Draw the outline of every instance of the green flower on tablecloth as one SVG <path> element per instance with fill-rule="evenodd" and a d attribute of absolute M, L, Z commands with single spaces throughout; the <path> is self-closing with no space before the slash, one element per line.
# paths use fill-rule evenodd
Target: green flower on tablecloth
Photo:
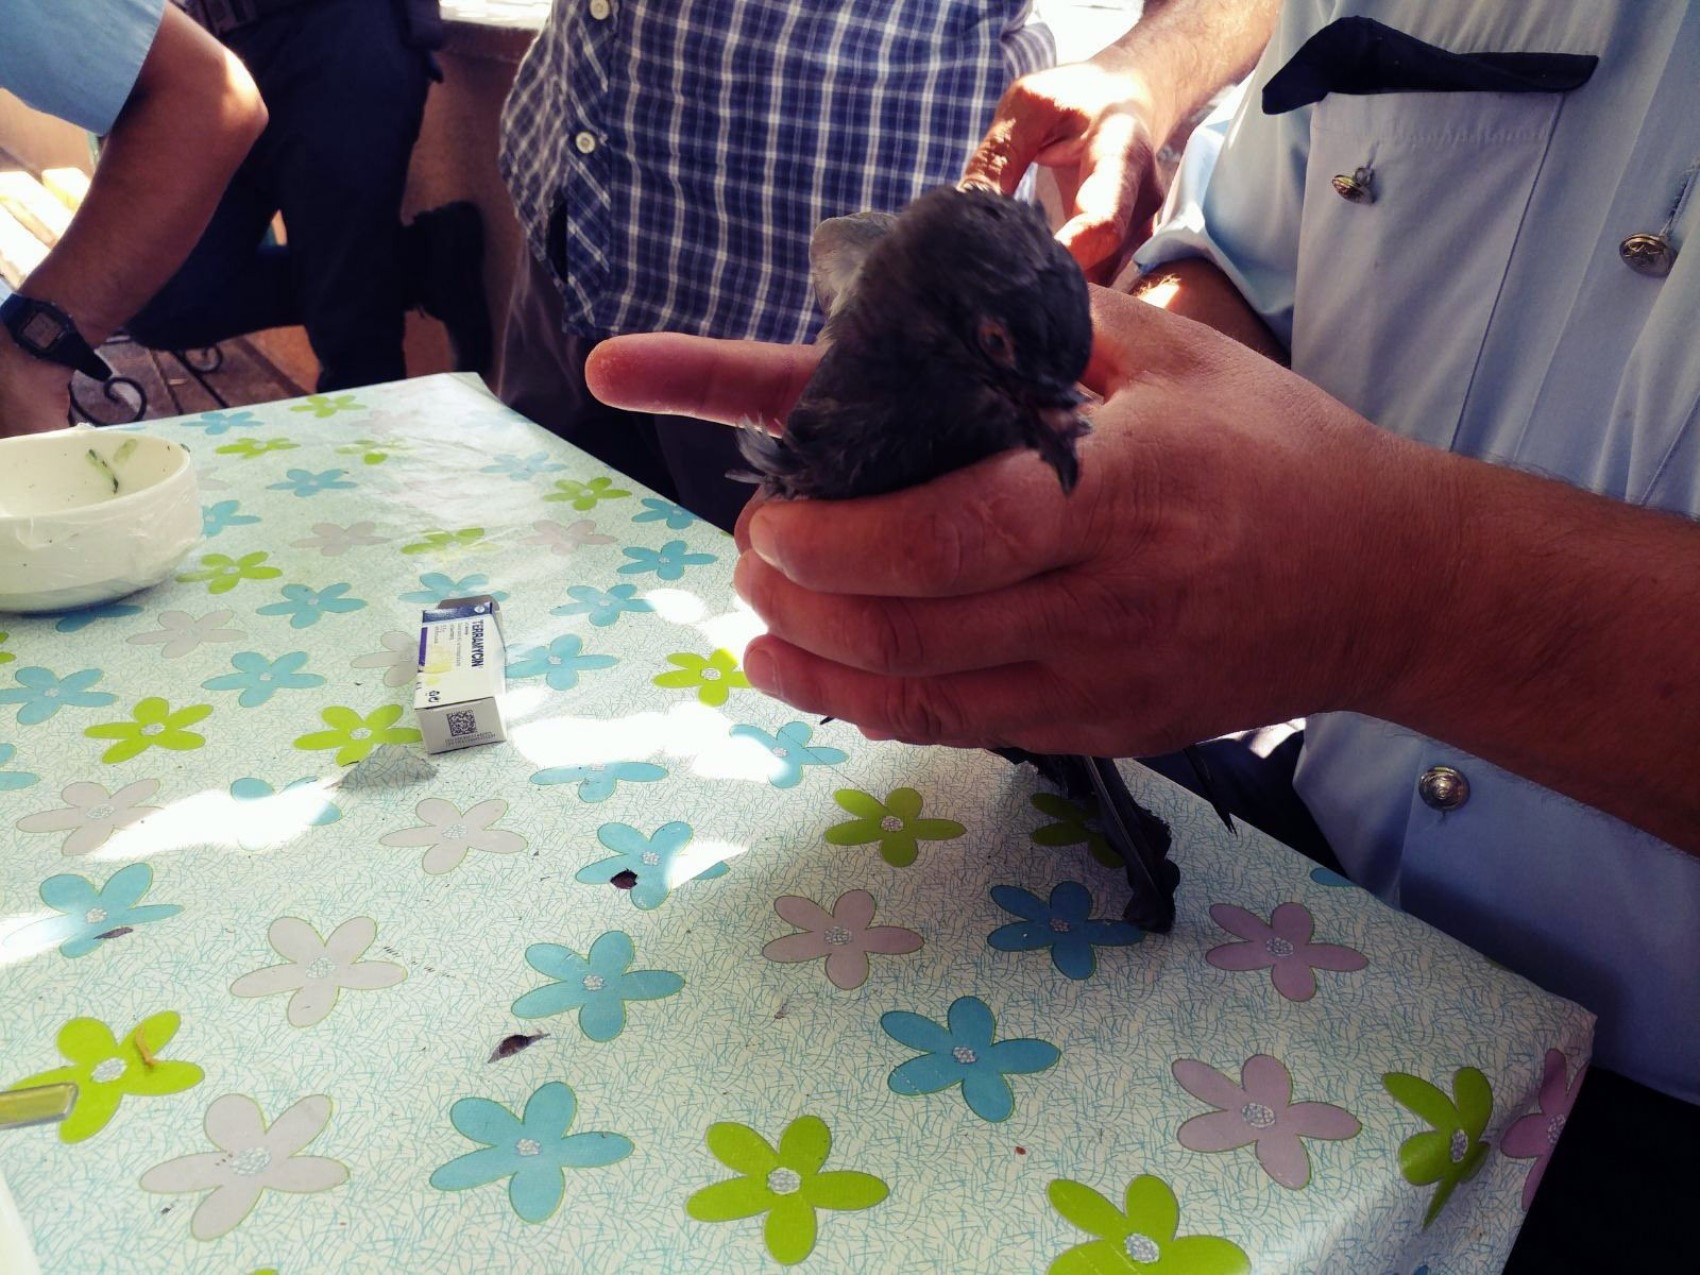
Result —
<path fill-rule="evenodd" d="M 1093 1188 L 1067 1179 L 1053 1180 L 1046 1191 L 1053 1208 L 1068 1221 L 1097 1238 L 1061 1253 L 1048 1268 L 1050 1275 L 1115 1275 L 1121 1271 L 1154 1275 L 1251 1275 L 1251 1261 L 1239 1246 L 1221 1237 L 1196 1235 L 1177 1236 L 1181 1212 L 1176 1196 L 1167 1183 L 1154 1175 L 1139 1175 L 1128 1184 L 1122 1210 Z"/>
<path fill-rule="evenodd" d="M 245 438 L 214 448 L 216 454 L 236 456 L 244 460 L 251 460 L 270 453 L 299 448 L 298 444 L 286 438 L 255 439 Z"/>
<path fill-rule="evenodd" d="M 611 478 L 603 476 L 584 482 L 568 479 L 555 481 L 554 486 L 556 490 L 542 497 L 545 502 L 569 502 L 572 508 L 581 511 L 592 510 L 600 501 L 630 497 L 632 493 L 628 490 L 613 487 Z"/>
<path fill-rule="evenodd" d="M 379 744 L 401 744 L 418 742 L 422 738 L 417 728 L 396 726 L 404 711 L 400 705 L 386 705 L 363 717 L 353 709 L 345 706 L 331 706 L 321 710 L 321 718 L 330 729 L 305 734 L 293 740 L 293 747 L 307 751 L 336 749 L 335 760 L 339 765 L 350 765 L 363 759 Z"/>
<path fill-rule="evenodd" d="M 834 795 L 834 801 L 857 818 L 832 826 L 824 835 L 830 844 L 845 846 L 878 843 L 881 857 L 892 866 L 907 867 L 916 860 L 919 841 L 953 840 L 964 835 L 967 828 L 952 820 L 920 817 L 924 798 L 915 790 L 907 787 L 893 790 L 883 802 L 862 790 L 840 789 Z"/>
<path fill-rule="evenodd" d="M 13 791 L 34 785 L 39 781 L 39 776 L 33 773 L 21 771 L 9 771 L 4 769 L 16 755 L 15 745 L 7 744 L 0 744 L 0 792 Z"/>
<path fill-rule="evenodd" d="M 401 553 L 408 555 L 431 553 L 451 554 L 472 549 L 489 547 L 482 543 L 484 532 L 483 527 L 469 527 L 454 530 L 434 529 L 421 533 L 421 539 L 402 548 Z"/>
<path fill-rule="evenodd" d="M 1481 1137 L 1493 1113 L 1492 1089 L 1484 1073 L 1473 1067 L 1463 1067 L 1454 1072 L 1452 1099 L 1434 1084 L 1408 1073 L 1388 1073 L 1383 1076 L 1384 1088 L 1401 1105 L 1426 1121 L 1433 1128 L 1404 1140 L 1399 1153 L 1401 1174 L 1415 1186 L 1439 1184 L 1424 1217 L 1425 1229 L 1440 1214 L 1456 1187 L 1474 1177 L 1484 1165 L 1490 1147 Z"/>
<path fill-rule="evenodd" d="M 231 591 L 243 580 L 260 580 L 277 578 L 283 574 L 281 569 L 263 565 L 269 556 L 267 552 L 252 552 L 235 559 L 223 554 L 206 554 L 199 556 L 200 567 L 195 570 L 178 574 L 175 578 L 180 583 L 207 582 L 209 594 L 219 594 Z"/>
<path fill-rule="evenodd" d="M 669 663 L 677 666 L 676 670 L 660 674 L 652 679 L 655 685 L 671 689 L 695 689 L 698 700 L 705 705 L 716 707 L 724 705 L 733 689 L 748 689 L 750 685 L 735 656 L 725 649 L 716 649 L 707 657 L 687 652 L 675 652 L 666 657 Z"/>
<path fill-rule="evenodd" d="M 72 1110 L 59 1126 L 60 1141 L 73 1144 L 93 1136 L 107 1125 L 125 1096 L 151 1097 L 177 1093 L 199 1084 L 205 1076 L 201 1066 L 184 1061 L 163 1059 L 158 1056 L 179 1029 L 180 1017 L 175 1011 L 165 1011 L 146 1018 L 119 1041 L 104 1021 L 80 1017 L 66 1022 L 57 1035 L 57 1048 L 70 1065 L 29 1076 L 10 1086 L 14 1089 L 68 1082 L 78 1085 L 78 1095 Z"/>
<path fill-rule="evenodd" d="M 712 1223 L 742 1220 L 766 1213 L 763 1241 L 772 1257 L 785 1265 L 804 1261 L 815 1247 L 817 1235 L 816 1209 L 847 1211 L 871 1208 L 888 1198 L 889 1188 L 883 1180 L 869 1173 L 847 1170 L 822 1171 L 832 1146 L 831 1130 L 818 1116 L 804 1115 L 787 1125 L 774 1148 L 753 1128 L 732 1121 L 710 1125 L 704 1141 L 713 1157 L 740 1175 L 699 1189 L 686 1202 L 686 1213 L 695 1220 Z"/>
<path fill-rule="evenodd" d="M 565 1192 L 565 1170 L 601 1167 L 623 1160 L 633 1152 L 633 1142 L 621 1134 L 603 1131 L 566 1134 L 577 1113 L 577 1099 L 569 1086 L 557 1081 L 544 1084 L 529 1097 L 522 1116 L 517 1117 L 506 1106 L 482 1097 L 461 1098 L 450 1109 L 450 1121 L 465 1138 L 484 1145 L 437 1168 L 428 1179 L 434 1188 L 448 1192 L 485 1186 L 507 1178 L 510 1205 L 523 1221 L 540 1224 L 558 1211 Z"/>
<path fill-rule="evenodd" d="M 1079 804 L 1058 794 L 1043 792 L 1032 795 L 1030 802 L 1034 808 L 1056 821 L 1038 828 L 1030 836 L 1036 844 L 1051 847 L 1083 844 L 1094 859 L 1105 866 L 1119 868 L 1124 866 L 1120 857 L 1110 845 L 1096 821 L 1099 813 L 1096 799 Z"/>
<path fill-rule="evenodd" d="M 0 664 L 5 664 L 14 661 L 16 656 L 9 652 L 0 649 Z M 3 645 L 9 638 L 9 633 L 0 631 L 0 645 Z"/>
<path fill-rule="evenodd" d="M 374 465 L 382 463 L 395 453 L 409 449 L 409 443 L 394 439 L 379 440 L 363 438 L 336 448 L 337 454 L 352 455 L 359 455 L 365 465 Z"/>
<path fill-rule="evenodd" d="M 318 419 L 328 418 L 343 411 L 356 410 L 364 410 L 365 405 L 358 402 L 353 394 L 341 394 L 337 395 L 313 394 L 306 397 L 304 401 L 289 408 L 293 413 L 309 413 Z"/>
<path fill-rule="evenodd" d="M 115 740 L 101 756 L 102 763 L 115 764 L 129 760 L 155 747 L 178 752 L 202 748 L 206 741 L 204 736 L 187 728 L 201 721 L 213 712 L 212 705 L 194 704 L 174 711 L 164 698 L 148 697 L 137 702 L 132 712 L 133 721 L 106 723 L 86 728 L 83 733 L 88 738 Z"/>

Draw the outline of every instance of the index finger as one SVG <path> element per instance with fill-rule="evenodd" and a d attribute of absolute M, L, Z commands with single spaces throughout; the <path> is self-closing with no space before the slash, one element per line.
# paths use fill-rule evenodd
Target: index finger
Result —
<path fill-rule="evenodd" d="M 1053 139 L 1050 134 L 1057 121 L 1054 109 L 1032 97 L 1023 83 L 1017 80 L 1006 92 L 998 105 L 993 121 L 965 167 L 963 181 L 991 186 L 1008 195 L 1014 195 L 1025 173 L 1039 153 Z"/>
<path fill-rule="evenodd" d="M 756 421 L 772 431 L 780 429 L 820 358 L 818 347 L 721 340 L 670 333 L 616 336 L 597 345 L 585 364 L 585 380 L 594 397 L 611 406 L 635 411 L 690 416 L 735 425 Z"/>
<path fill-rule="evenodd" d="M 793 582 L 818 592 L 910 598 L 959 596 L 1002 587 L 1086 558 L 1102 485 L 1086 439 L 1081 481 L 1072 494 L 1063 494 L 1054 472 L 1028 450 L 1007 452 L 913 488 L 874 497 L 848 500 L 776 500 L 759 507 L 746 522 L 751 549 Z"/>

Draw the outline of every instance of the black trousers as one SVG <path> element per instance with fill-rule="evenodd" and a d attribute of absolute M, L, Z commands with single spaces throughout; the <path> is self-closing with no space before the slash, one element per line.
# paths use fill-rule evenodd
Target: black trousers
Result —
<path fill-rule="evenodd" d="M 1571 1272 L 1693 1275 L 1700 1270 L 1700 1234 L 1689 1211 L 1700 1198 L 1700 1107 L 1660 1093 L 1603 1068 L 1590 1067 L 1504 1271 L 1511 1275 L 1566 1275 Z M 1237 738 L 1203 745 L 1218 793 L 1235 815 L 1337 872 L 1341 866 L 1291 785 L 1302 742 L 1302 732 L 1288 737 L 1264 756 Z M 1190 789 L 1196 786 L 1191 767 L 1179 754 L 1143 760 L 1147 766 Z"/>
<path fill-rule="evenodd" d="M 305 0 L 224 37 L 253 75 L 269 111 L 269 124 L 236 174 L 197 247 L 164 289 L 126 326 L 135 339 L 154 349 L 201 348 L 243 333 L 302 324 L 321 366 L 318 389 L 326 391 L 403 378 L 402 337 L 407 297 L 400 208 L 411 151 L 419 131 L 430 75 L 429 55 L 409 45 L 402 10 L 393 0 Z M 272 219 L 281 210 L 287 230 L 287 246 L 264 242 Z"/>

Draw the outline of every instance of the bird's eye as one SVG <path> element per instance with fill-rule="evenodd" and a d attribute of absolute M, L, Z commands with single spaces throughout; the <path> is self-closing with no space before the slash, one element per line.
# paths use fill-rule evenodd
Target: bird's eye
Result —
<path fill-rule="evenodd" d="M 977 334 L 981 350 L 993 361 L 1001 366 L 1008 367 L 1014 363 L 1014 348 L 1008 331 L 1001 323 L 988 319 L 981 322 Z"/>

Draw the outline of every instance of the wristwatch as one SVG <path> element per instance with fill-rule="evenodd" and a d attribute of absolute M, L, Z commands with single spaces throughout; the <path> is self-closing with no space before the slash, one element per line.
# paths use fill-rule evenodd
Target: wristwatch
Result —
<path fill-rule="evenodd" d="M 0 303 L 0 322 L 24 351 L 37 358 L 67 367 L 103 382 L 112 378 L 113 370 L 88 343 L 78 330 L 70 316 L 53 304 L 14 293 Z"/>

